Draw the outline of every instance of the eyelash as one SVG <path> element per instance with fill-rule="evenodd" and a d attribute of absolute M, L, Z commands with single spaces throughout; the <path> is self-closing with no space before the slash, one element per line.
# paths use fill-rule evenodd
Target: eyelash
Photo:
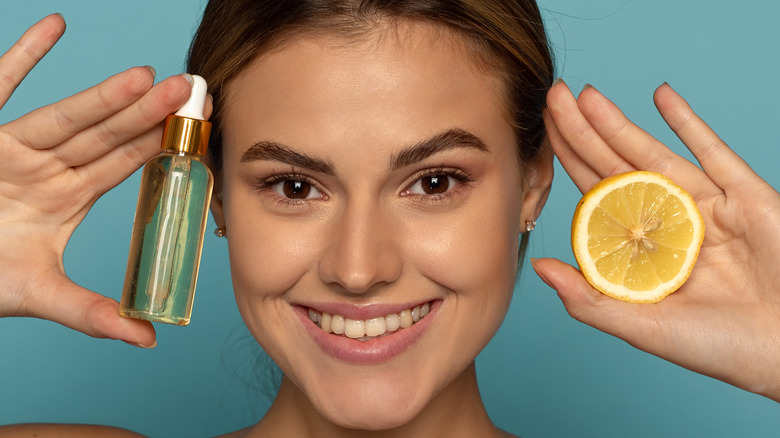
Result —
<path fill-rule="evenodd" d="M 459 169 L 441 167 L 425 169 L 414 174 L 409 180 L 411 181 L 401 193 L 401 196 L 414 196 L 423 202 L 436 203 L 442 202 L 456 195 L 458 190 L 464 188 L 461 186 L 467 186 L 474 182 L 473 176 L 464 171 Z M 420 195 L 408 193 L 416 184 L 420 183 L 425 178 L 435 176 L 451 178 L 457 181 L 456 185 L 449 188 L 446 192 L 439 194 L 430 194 Z"/>
<path fill-rule="evenodd" d="M 323 192 L 318 188 L 316 183 L 308 176 L 293 169 L 288 172 L 275 172 L 266 177 L 258 178 L 255 187 L 258 191 L 263 192 L 270 190 L 277 184 L 289 181 L 302 182 L 308 184 L 313 188 L 321 193 Z M 305 199 L 294 199 L 283 197 L 277 193 L 273 193 L 279 205 L 297 207 L 309 201 Z"/>
<path fill-rule="evenodd" d="M 441 166 L 437 168 L 429 168 L 418 172 L 408 179 L 410 181 L 401 192 L 401 196 L 408 197 L 414 197 L 418 199 L 422 202 L 439 203 L 455 195 L 460 187 L 471 183 L 475 180 L 468 173 L 458 169 Z M 303 182 L 310 185 L 316 190 L 322 193 L 313 179 L 302 173 L 294 169 L 288 172 L 275 172 L 266 177 L 258 178 L 255 188 L 262 192 L 270 190 L 277 184 L 289 181 Z M 449 188 L 446 192 L 439 194 L 431 194 L 421 195 L 409 193 L 412 187 L 426 178 L 435 176 L 451 178 L 457 181 L 456 185 Z M 276 192 L 274 195 L 280 205 L 296 207 L 300 206 L 309 200 L 304 199 L 292 199 L 281 196 Z"/>

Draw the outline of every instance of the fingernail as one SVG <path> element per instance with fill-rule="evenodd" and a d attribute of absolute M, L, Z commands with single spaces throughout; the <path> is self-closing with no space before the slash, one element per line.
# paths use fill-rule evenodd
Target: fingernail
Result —
<path fill-rule="evenodd" d="M 564 82 L 562 78 L 556 78 L 553 83 L 552 86 L 554 86 L 560 83 Z"/>
<path fill-rule="evenodd" d="M 587 83 L 583 86 L 582 92 L 583 91 L 584 91 L 590 88 L 594 88 L 591 84 Z"/>
<path fill-rule="evenodd" d="M 180 76 L 182 76 L 191 84 L 193 84 L 194 81 L 192 77 L 193 76 L 188 73 L 184 73 Z"/>
<path fill-rule="evenodd" d="M 145 349 L 152 349 L 156 347 L 157 345 L 157 340 L 156 340 L 150 345 L 144 345 L 140 343 L 135 343 L 127 341 L 122 341 L 129 345 Z"/>
<path fill-rule="evenodd" d="M 154 79 L 156 76 L 156 71 L 153 66 L 148 65 L 142 66 L 152 73 Z"/>
<path fill-rule="evenodd" d="M 64 15 L 62 13 L 58 12 L 56 12 L 55 15 L 57 15 L 64 20 Z"/>

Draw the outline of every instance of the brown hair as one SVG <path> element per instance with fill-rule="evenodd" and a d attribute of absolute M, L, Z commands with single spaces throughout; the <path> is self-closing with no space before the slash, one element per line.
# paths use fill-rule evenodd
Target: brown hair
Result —
<path fill-rule="evenodd" d="M 191 45 L 188 60 L 188 72 L 203 76 L 209 84 L 215 107 L 209 151 L 217 169 L 222 169 L 222 153 L 220 119 L 227 85 L 256 57 L 274 48 L 293 35 L 313 31 L 335 32 L 347 36 L 361 34 L 381 20 L 411 19 L 443 25 L 460 33 L 478 51 L 479 58 L 500 75 L 504 83 L 509 114 L 515 127 L 520 163 L 529 161 L 537 156 L 546 136 L 542 116 L 546 93 L 552 83 L 554 67 L 539 10 L 534 0 L 248 0 L 210 0 L 204 11 L 203 18 Z"/>

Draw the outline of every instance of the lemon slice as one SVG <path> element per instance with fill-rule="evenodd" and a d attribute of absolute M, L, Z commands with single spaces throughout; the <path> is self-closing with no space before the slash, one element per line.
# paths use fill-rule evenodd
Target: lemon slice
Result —
<path fill-rule="evenodd" d="M 607 295 L 625 301 L 640 303 L 651 303 L 659 301 L 680 287 L 688 278 L 696 261 L 704 236 L 704 222 L 693 198 L 668 178 L 658 173 L 635 171 L 609 177 L 600 182 L 584 195 L 576 208 L 572 225 L 572 245 L 575 257 L 583 275 L 592 286 Z"/>

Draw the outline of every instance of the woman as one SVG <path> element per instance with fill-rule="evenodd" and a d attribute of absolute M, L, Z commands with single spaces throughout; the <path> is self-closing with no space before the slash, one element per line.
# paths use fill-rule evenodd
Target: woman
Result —
<path fill-rule="evenodd" d="M 350 429 L 392 429 L 398 433 L 438 434 L 452 427 L 466 436 L 497 434 L 481 406 L 474 376 L 473 359 L 497 328 L 507 308 L 516 268 L 517 233 L 530 228 L 545 200 L 551 176 L 550 154 L 527 153 L 518 165 L 516 144 L 532 152 L 541 142 L 539 116 L 552 71 L 536 75 L 542 86 L 525 85 L 519 96 L 538 95 L 518 107 L 538 122 L 513 125 L 506 120 L 516 100 L 507 99 L 506 64 L 491 58 L 492 53 L 449 28 L 409 19 L 394 20 L 382 13 L 364 16 L 355 28 L 334 30 L 330 21 L 284 33 L 272 47 L 256 45 L 248 58 L 216 88 L 215 99 L 223 149 L 220 162 L 222 200 L 214 199 L 215 219 L 228 235 L 237 301 L 251 332 L 287 374 L 278 398 L 268 415 L 247 436 L 275 431 L 293 437 L 313 428 L 343 435 Z M 65 140 L 56 157 L 74 166 L 89 162 L 78 138 L 97 134 L 103 125 L 72 135 L 128 104 L 131 110 L 107 119 L 106 125 L 137 126 L 137 132 L 117 134 L 121 142 L 151 128 L 186 96 L 186 82 L 177 77 L 161 83 L 139 99 L 150 85 L 145 71 L 134 70 L 112 80 L 120 85 L 137 83 L 135 90 L 105 83 L 100 90 L 126 92 L 108 101 L 121 102 L 116 108 L 100 109 L 64 124 L 67 131 L 23 135 L 35 116 L 9 124 L 7 132 L 29 145 L 49 150 L 55 140 Z M 623 166 L 645 167 L 647 163 L 612 152 L 621 146 L 603 142 L 623 117 L 594 91 L 584 94 L 579 108 L 561 83 L 550 94 L 549 138 L 582 189 L 609 172 L 587 161 L 580 148 L 602 147 L 613 162 L 625 161 Z M 71 300 L 73 307 L 96 309 L 86 315 L 61 309 L 48 313 L 51 302 L 36 306 L 30 285 L 21 285 L 31 313 L 56 320 L 96 336 L 112 337 L 147 346 L 154 344 L 148 325 L 113 319 L 110 302 L 95 296 L 92 308 Z M 417 323 L 381 340 L 369 340 L 364 346 L 323 332 L 324 313 L 368 320 L 428 305 L 432 312 Z M 558 288 L 575 315 L 598 326 L 604 319 L 588 319 L 590 304 L 623 311 L 618 304 L 605 304 L 566 269 L 547 260 L 535 263 L 542 277 Z M 658 351 L 653 334 L 619 333 L 642 338 L 641 347 L 746 387 L 768 376 L 731 376 L 734 367 L 688 361 L 681 348 Z M 59 249 L 93 200 L 88 193 L 79 209 L 62 212 L 66 228 L 43 226 Z M 693 117 L 678 98 L 666 88 L 659 90 L 659 104 L 667 117 Z M 125 175 L 96 175 L 88 163 L 80 173 L 99 183 L 98 192 L 118 182 Z M 198 43 L 194 45 L 191 70 L 219 85 L 218 75 L 199 65 Z M 133 142 L 102 159 L 122 161 L 125 151 L 137 151 Z M 576 138 L 585 123 L 592 123 L 599 137 Z M 46 272 L 28 261 L 17 262 L 19 272 Z M 62 23 L 52 16 L 38 28 L 45 34 Z M 692 144 L 710 134 L 696 121 Z M 16 225 L 6 236 L 22 238 L 25 227 Z M 279 254 L 279 260 L 257 261 L 258 254 Z M 127 174 L 143 160 L 123 164 Z M 447 358 L 444 364 L 430 360 L 428 355 Z M 146 121 L 133 113 L 143 107 Z M 669 158 L 671 166 L 682 166 L 677 158 Z M 94 91 L 79 98 L 96 100 Z M 53 206 L 51 199 L 41 199 L 41 205 Z M 209 42 L 211 34 L 206 31 L 199 37 Z M 145 157 L 157 152 L 148 144 Z M 615 333 L 626 326 L 604 328 Z M 83 108 L 83 100 L 67 102 Z M 643 134 L 631 132 L 634 141 Z M 477 255 L 465 261 L 462 254 Z"/>

